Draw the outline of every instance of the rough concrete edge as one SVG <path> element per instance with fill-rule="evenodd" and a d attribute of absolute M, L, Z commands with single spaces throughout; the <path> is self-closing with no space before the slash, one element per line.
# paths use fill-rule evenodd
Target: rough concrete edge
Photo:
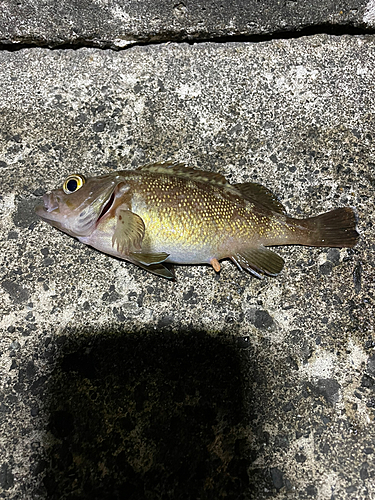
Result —
<path fill-rule="evenodd" d="M 97 37 L 85 37 L 79 36 L 68 39 L 59 38 L 51 39 L 40 37 L 33 37 L 29 35 L 15 37 L 11 39 L 4 38 L 0 40 L 0 50 L 12 51 L 27 48 L 71 49 L 92 48 L 123 50 L 137 45 L 141 46 L 168 43 L 187 43 L 192 44 L 209 42 L 214 43 L 243 42 L 255 43 L 269 41 L 276 39 L 292 39 L 323 34 L 337 36 L 347 35 L 352 36 L 375 34 L 375 0 L 370 0 L 365 9 L 363 18 L 355 23 L 341 23 L 329 22 L 318 24 L 307 24 L 299 26 L 257 31 L 246 33 L 240 30 L 219 30 L 210 32 L 198 31 L 187 33 L 186 29 L 173 32 L 167 29 L 156 34 L 148 34 L 142 35 L 135 33 L 131 33 L 112 39 L 105 39 Z"/>

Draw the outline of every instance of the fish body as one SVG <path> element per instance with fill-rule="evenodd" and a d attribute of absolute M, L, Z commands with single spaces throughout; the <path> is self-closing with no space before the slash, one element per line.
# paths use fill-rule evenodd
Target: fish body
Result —
<path fill-rule="evenodd" d="M 44 205 L 36 207 L 37 214 L 50 224 L 75 237 L 80 241 L 110 255 L 126 260 L 163 277 L 173 279 L 173 273 L 168 264 L 211 264 L 216 271 L 220 270 L 219 260 L 231 258 L 240 269 L 245 269 L 260 277 L 264 274 L 277 275 L 283 267 L 283 260 L 267 246 L 294 244 L 320 246 L 352 247 L 358 240 L 355 215 L 351 207 L 340 208 L 313 218 L 299 219 L 288 217 L 278 199 L 265 187 L 254 183 L 230 185 L 222 175 L 188 168 L 181 164 L 167 163 L 154 163 L 129 171 L 125 170 L 87 179 L 77 173 L 67 178 L 62 189 L 55 190 L 44 195 Z"/>

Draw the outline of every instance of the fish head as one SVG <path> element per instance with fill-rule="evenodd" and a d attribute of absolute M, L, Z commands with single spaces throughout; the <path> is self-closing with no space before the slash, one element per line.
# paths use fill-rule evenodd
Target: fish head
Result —
<path fill-rule="evenodd" d="M 50 224 L 55 227 L 70 235 L 78 238 L 88 236 L 95 230 L 99 220 L 103 218 L 113 206 L 116 198 L 125 192 L 127 188 L 125 183 L 121 182 L 118 175 L 112 174 L 103 175 L 86 179 L 82 174 L 72 174 L 65 179 L 63 187 L 46 193 L 43 197 L 43 205 L 39 205 L 35 209 L 37 215 Z"/>

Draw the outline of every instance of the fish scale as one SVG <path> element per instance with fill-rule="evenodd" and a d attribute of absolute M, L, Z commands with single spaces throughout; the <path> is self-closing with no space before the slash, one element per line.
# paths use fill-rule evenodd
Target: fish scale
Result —
<path fill-rule="evenodd" d="M 309 219 L 296 219 L 288 216 L 278 199 L 265 187 L 257 183 L 231 184 L 221 174 L 198 170 L 179 164 L 166 162 L 149 164 L 132 171 L 125 170 L 86 179 L 81 174 L 73 174 L 64 181 L 63 188 L 44 195 L 44 204 L 36 208 L 36 212 L 45 221 L 94 248 L 137 265 L 157 275 L 171 279 L 175 277 L 168 264 L 211 264 L 216 271 L 220 270 L 219 260 L 229 258 L 241 269 L 245 269 L 256 276 L 280 274 L 284 264 L 283 259 L 266 247 L 277 245 L 297 244 L 315 246 L 354 247 L 359 236 L 356 230 L 356 218 L 352 207 L 342 207 Z"/>
<path fill-rule="evenodd" d="M 256 232 L 255 224 L 259 221 L 252 213 L 246 210 L 240 200 L 232 200 L 215 196 L 217 192 L 217 187 L 206 186 L 202 183 L 192 182 L 188 185 L 177 178 L 166 185 L 151 175 L 142 179 L 147 188 L 142 197 L 142 191 L 136 198 L 141 197 L 141 202 L 131 202 L 131 210 L 141 216 L 146 227 L 144 248 L 151 252 L 164 250 L 171 255 L 170 260 L 175 261 L 175 254 L 178 248 L 183 248 L 186 254 L 183 259 L 184 263 L 192 262 L 197 263 L 202 261 L 204 248 L 210 252 L 210 257 L 206 257 L 208 263 L 211 259 L 214 248 L 222 245 L 225 240 L 233 237 L 250 239 Z M 201 193 L 200 198 L 196 197 L 197 192 Z"/>

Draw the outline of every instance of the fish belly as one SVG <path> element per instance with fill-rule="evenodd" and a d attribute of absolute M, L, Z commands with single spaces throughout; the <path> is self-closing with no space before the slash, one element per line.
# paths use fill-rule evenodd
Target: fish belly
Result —
<path fill-rule="evenodd" d="M 199 244 L 200 243 L 190 244 L 181 240 L 176 242 L 165 239 L 164 241 L 148 239 L 146 233 L 142 248 L 142 252 L 147 253 L 155 253 L 164 252 L 170 255 L 166 260 L 166 262 L 177 264 L 196 264 L 209 263 L 212 258 L 215 257 L 215 251 L 211 245 Z"/>

